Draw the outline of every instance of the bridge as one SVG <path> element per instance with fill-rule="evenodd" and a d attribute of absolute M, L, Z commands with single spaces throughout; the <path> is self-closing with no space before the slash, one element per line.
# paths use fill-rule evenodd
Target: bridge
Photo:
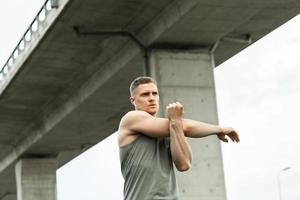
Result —
<path fill-rule="evenodd" d="M 131 107 L 128 101 L 128 85 L 134 77 L 145 74 L 153 76 L 157 80 L 161 95 L 161 108 L 176 98 L 186 104 L 186 115 L 192 118 L 218 124 L 214 84 L 213 69 L 248 46 L 298 14 L 300 10 L 300 2 L 293 0 L 247 0 L 243 1 L 235 0 L 224 1 L 216 0 L 207 1 L 203 0 L 85 0 L 47 0 L 4 65 L 0 71 L 0 200 L 34 200 L 39 199 L 48 200 L 56 198 L 55 189 L 56 185 L 55 170 L 117 130 L 119 120 Z M 195 155 L 193 170 L 184 175 L 178 174 L 181 195 L 185 200 L 200 199 L 226 199 L 226 194 L 220 145 L 213 136 L 202 140 L 190 140 L 193 149 L 206 154 Z"/>

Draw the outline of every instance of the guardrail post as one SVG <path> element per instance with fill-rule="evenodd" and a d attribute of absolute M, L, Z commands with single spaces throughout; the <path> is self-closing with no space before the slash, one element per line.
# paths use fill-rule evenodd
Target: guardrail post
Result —
<path fill-rule="evenodd" d="M 51 0 L 51 8 L 58 8 L 58 0 Z"/>

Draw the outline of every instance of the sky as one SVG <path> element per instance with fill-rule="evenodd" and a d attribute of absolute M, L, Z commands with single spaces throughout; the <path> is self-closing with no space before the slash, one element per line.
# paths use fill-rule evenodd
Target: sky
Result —
<path fill-rule="evenodd" d="M 299 115 L 300 111 L 300 61 L 299 57 L 300 47 L 300 15 L 288 22 L 224 63 L 215 69 L 215 75 L 219 122 L 223 126 L 232 126 L 239 131 L 241 140 L 240 144 L 222 144 L 224 168 L 228 200 L 279 200 L 279 192 L 278 183 L 280 182 L 282 194 L 282 200 L 300 200 L 300 161 L 298 154 L 300 147 Z M 91 200 L 102 199 L 117 200 L 122 199 L 122 193 L 123 181 L 120 172 L 116 135 L 112 135 L 103 141 L 58 170 L 57 175 L 57 190 L 58 200 L 70 199 L 75 200 Z M 0 37 L 0 66 L 3 65 L 44 2 L 44 0 L 33 0 L 27 1 L 11 0 L 3 2 L 0 8 L 0 24 L 1 28 Z M 290 166 L 289 170 L 281 170 Z"/>

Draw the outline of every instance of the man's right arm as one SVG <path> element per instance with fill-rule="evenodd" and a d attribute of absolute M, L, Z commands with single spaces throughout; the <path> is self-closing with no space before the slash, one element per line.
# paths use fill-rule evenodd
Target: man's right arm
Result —
<path fill-rule="evenodd" d="M 229 127 L 222 127 L 202 122 L 189 119 L 183 119 L 184 128 L 185 136 L 188 137 L 195 138 L 199 138 L 208 136 L 213 135 L 217 135 L 218 138 L 224 142 L 228 142 L 227 136 L 228 137 L 234 142 L 239 142 L 239 136 L 238 134 L 233 128 Z"/>

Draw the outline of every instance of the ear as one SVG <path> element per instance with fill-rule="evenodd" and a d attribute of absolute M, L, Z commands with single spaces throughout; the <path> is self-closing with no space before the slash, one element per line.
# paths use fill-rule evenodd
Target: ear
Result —
<path fill-rule="evenodd" d="M 133 96 L 132 96 L 128 98 L 130 99 L 129 100 L 134 107 L 136 106 L 134 102 L 135 100 Z"/>

